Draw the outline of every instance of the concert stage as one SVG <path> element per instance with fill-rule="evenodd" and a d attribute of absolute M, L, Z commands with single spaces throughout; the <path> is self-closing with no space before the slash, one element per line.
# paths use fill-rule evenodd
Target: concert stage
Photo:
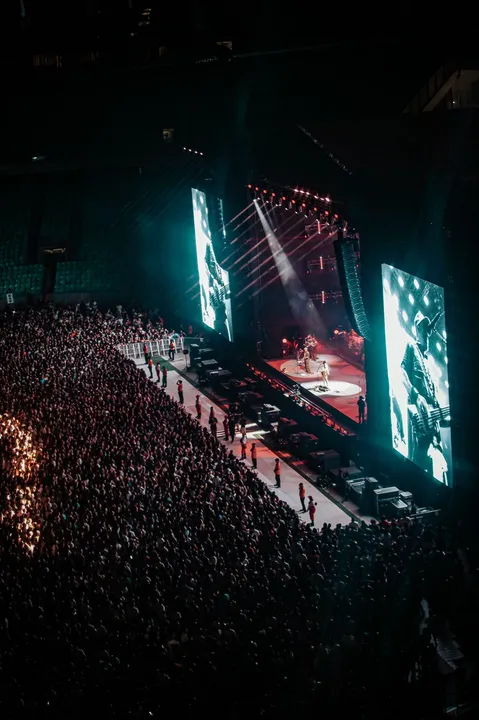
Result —
<path fill-rule="evenodd" d="M 276 360 L 266 360 L 268 364 L 292 378 L 306 389 L 321 398 L 328 404 L 355 422 L 358 422 L 358 413 L 357 402 L 360 395 L 366 396 L 366 380 L 364 372 L 336 354 L 324 353 L 318 354 L 318 360 L 311 362 L 312 373 L 307 374 L 303 366 L 298 364 L 294 358 L 284 358 Z M 330 368 L 329 389 L 324 391 L 316 389 L 321 379 L 319 371 L 319 360 L 326 360 Z"/>

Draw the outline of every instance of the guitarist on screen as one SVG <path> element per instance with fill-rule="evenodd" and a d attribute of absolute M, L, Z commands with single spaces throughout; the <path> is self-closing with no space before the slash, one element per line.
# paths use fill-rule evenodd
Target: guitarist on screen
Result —
<path fill-rule="evenodd" d="M 408 455 L 409 459 L 437 479 L 447 484 L 448 465 L 443 452 L 440 431 L 440 423 L 449 418 L 449 408 L 440 408 L 437 397 L 435 384 L 431 376 L 428 365 L 429 338 L 443 312 L 437 313 L 431 321 L 419 311 L 415 318 L 416 339 L 407 343 L 401 365 L 404 385 L 408 395 L 408 409 L 410 432 Z"/>

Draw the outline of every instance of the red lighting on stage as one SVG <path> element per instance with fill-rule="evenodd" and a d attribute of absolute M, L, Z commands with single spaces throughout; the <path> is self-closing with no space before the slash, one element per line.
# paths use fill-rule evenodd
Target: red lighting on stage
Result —
<path fill-rule="evenodd" d="M 265 190 L 264 188 L 263 193 L 266 194 L 267 192 L 266 188 Z"/>
<path fill-rule="evenodd" d="M 314 212 L 318 212 L 318 208 L 316 207 L 314 207 Z"/>
<path fill-rule="evenodd" d="M 276 197 L 276 195 L 273 191 L 272 196 L 272 197 Z"/>
<path fill-rule="evenodd" d="M 339 217 L 336 213 L 334 216 L 334 220 L 335 218 L 336 220 L 340 218 Z"/>
<path fill-rule="evenodd" d="M 282 341 L 283 344 L 288 344 L 288 340 L 285 338 L 283 338 Z"/>
<path fill-rule="evenodd" d="M 323 270 L 324 268 L 323 258 L 321 255 L 320 260 L 320 269 Z"/>
<path fill-rule="evenodd" d="M 293 199 L 292 202 L 292 204 L 296 204 L 296 200 Z"/>
<path fill-rule="evenodd" d="M 325 304 L 325 291 L 323 291 L 325 290 L 321 291 L 321 300 L 322 304 Z"/>
<path fill-rule="evenodd" d="M 327 216 L 329 215 L 329 211 L 326 210 L 324 214 Z"/>
<path fill-rule="evenodd" d="M 255 187 L 255 191 L 259 191 L 259 188 L 257 187 Z"/>

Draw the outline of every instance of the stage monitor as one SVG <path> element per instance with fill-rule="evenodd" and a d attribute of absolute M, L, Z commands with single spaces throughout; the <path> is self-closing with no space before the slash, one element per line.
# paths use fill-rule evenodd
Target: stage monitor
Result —
<path fill-rule="evenodd" d="M 199 284 L 202 320 L 207 327 L 215 330 L 229 340 L 233 340 L 232 316 L 229 281 L 229 273 L 222 269 L 216 259 L 211 234 L 206 196 L 202 191 L 192 188 L 192 195 L 196 248 L 199 278 Z"/>
<path fill-rule="evenodd" d="M 388 265 L 382 264 L 382 273 L 388 382 L 389 388 L 392 447 L 438 481 L 452 487 L 453 471 L 451 444 L 446 321 L 443 288 Z"/>

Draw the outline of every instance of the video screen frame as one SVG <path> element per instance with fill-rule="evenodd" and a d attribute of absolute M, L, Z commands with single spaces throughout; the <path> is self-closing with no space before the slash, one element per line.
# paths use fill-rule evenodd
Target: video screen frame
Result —
<path fill-rule="evenodd" d="M 233 342 L 233 327 L 229 273 L 221 267 L 217 261 L 213 245 L 208 213 L 206 193 L 195 188 L 191 188 L 192 198 L 195 237 L 202 321 L 208 327 L 215 330 L 229 340 Z"/>
<path fill-rule="evenodd" d="M 391 442 L 393 449 L 411 461 L 426 473 L 451 488 L 453 482 L 453 457 L 451 443 L 446 317 L 444 288 L 387 264 L 382 264 L 381 268 L 383 292 L 384 321 L 391 428 Z"/>

